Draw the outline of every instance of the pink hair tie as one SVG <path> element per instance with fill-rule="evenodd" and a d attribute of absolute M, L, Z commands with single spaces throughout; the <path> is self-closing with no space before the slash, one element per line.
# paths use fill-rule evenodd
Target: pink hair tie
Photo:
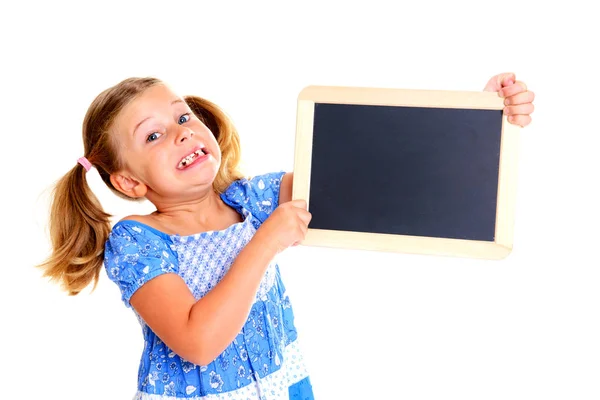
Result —
<path fill-rule="evenodd" d="M 79 164 L 81 164 L 86 170 L 87 173 L 92 167 L 92 164 L 88 161 L 86 157 L 82 157 L 77 160 Z"/>

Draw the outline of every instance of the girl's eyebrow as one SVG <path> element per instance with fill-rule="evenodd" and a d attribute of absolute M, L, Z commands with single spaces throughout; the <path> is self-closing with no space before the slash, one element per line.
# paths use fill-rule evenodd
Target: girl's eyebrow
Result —
<path fill-rule="evenodd" d="M 136 131 L 139 127 L 141 125 L 146 121 L 152 117 L 150 116 L 145 118 L 137 124 L 136 125 L 134 128 L 133 133 L 132 135 L 135 136 L 135 133 Z M 171 102 L 171 106 L 177 103 L 183 103 L 183 100 L 179 99 L 175 99 L 175 100 Z"/>
<path fill-rule="evenodd" d="M 135 136 L 135 134 L 140 125 L 141 125 L 146 121 L 151 118 L 150 116 L 145 118 L 137 124 L 134 129 L 133 132 L 132 136 Z"/>

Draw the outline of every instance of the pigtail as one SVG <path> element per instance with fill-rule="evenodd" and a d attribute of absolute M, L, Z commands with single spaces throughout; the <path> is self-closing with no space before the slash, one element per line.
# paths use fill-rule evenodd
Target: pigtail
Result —
<path fill-rule="evenodd" d="M 184 99 L 190 108 L 194 113 L 211 131 L 216 138 L 221 151 L 221 165 L 213 184 L 214 190 L 218 193 L 222 193 L 233 182 L 243 177 L 243 174 L 237 169 L 241 158 L 240 140 L 237 131 L 228 116 L 215 104 L 207 100 L 197 96 L 185 96 Z"/>
<path fill-rule="evenodd" d="M 96 287 L 103 262 L 104 246 L 110 231 L 110 215 L 104 212 L 98 200 L 91 190 L 86 179 L 86 170 L 78 164 L 59 180 L 54 188 L 49 225 L 52 253 L 45 263 L 39 265 L 44 271 L 44 276 L 61 283 L 62 287 L 71 295 L 75 295 L 82 291 L 89 283 L 94 282 L 93 291 Z"/>

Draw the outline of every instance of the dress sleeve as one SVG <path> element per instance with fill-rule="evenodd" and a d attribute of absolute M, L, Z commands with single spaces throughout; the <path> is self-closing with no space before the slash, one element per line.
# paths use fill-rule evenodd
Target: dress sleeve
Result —
<path fill-rule="evenodd" d="M 281 171 L 256 176 L 250 179 L 245 178 L 234 182 L 227 189 L 224 193 L 223 199 L 230 205 L 237 209 L 244 208 L 263 223 L 278 205 L 281 182 L 285 172 Z"/>
<path fill-rule="evenodd" d="M 129 223 L 118 223 L 113 227 L 105 246 L 104 264 L 108 276 L 120 289 L 123 301 L 127 307 L 131 307 L 129 301 L 132 295 L 144 284 L 150 280 L 164 273 L 178 273 L 178 262 L 176 254 L 170 248 L 167 236 L 163 237 L 140 225 L 127 221 Z"/>

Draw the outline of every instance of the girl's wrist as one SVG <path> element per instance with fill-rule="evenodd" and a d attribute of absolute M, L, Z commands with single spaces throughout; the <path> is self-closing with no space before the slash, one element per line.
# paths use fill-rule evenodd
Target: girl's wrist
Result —
<path fill-rule="evenodd" d="M 263 230 L 258 229 L 249 244 L 253 243 L 262 251 L 271 256 L 271 258 L 276 256 L 280 252 L 278 240 L 274 236 L 273 234 Z"/>

